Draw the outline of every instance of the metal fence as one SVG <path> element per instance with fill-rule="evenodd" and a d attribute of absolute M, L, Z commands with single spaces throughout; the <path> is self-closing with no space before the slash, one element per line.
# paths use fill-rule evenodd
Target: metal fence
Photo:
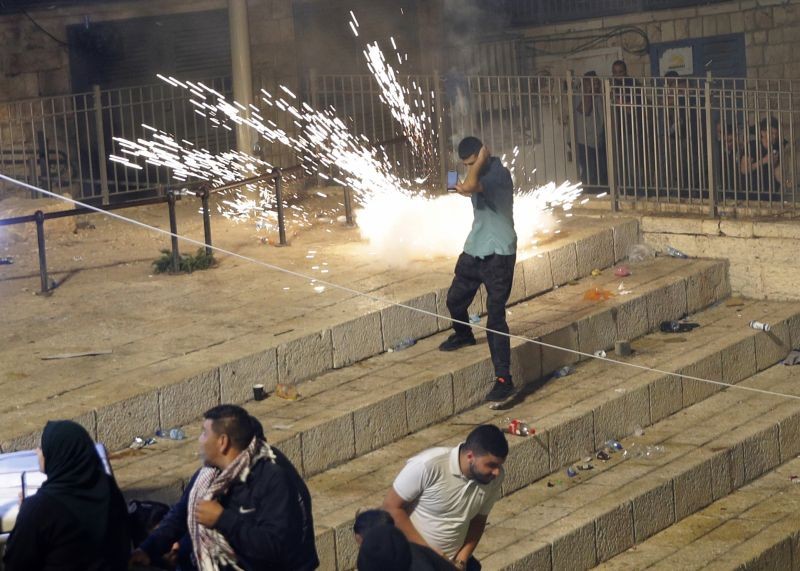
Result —
<path fill-rule="evenodd" d="M 67 192 L 82 199 L 127 200 L 143 194 L 151 194 L 159 187 L 172 182 L 168 169 L 149 166 L 139 170 L 127 168 L 107 158 L 116 150 L 112 140 L 116 137 L 135 140 L 146 135 L 146 125 L 169 132 L 178 138 L 215 153 L 235 148 L 235 133 L 196 114 L 190 102 L 191 92 L 163 84 L 108 90 L 95 89 L 88 93 L 28 100 L 0 104 L 0 170 L 21 180 L 60 193 Z M 230 79 L 218 78 L 203 83 L 228 96 L 231 91 Z"/>
<path fill-rule="evenodd" d="M 565 76 L 447 76 L 435 81 L 430 77 L 407 78 L 440 95 L 435 106 L 442 121 L 433 121 L 431 148 L 439 148 L 440 171 L 459 167 L 453 151 L 461 137 L 471 134 L 480 137 L 496 156 L 505 155 L 507 163 L 514 165 L 516 183 L 524 187 L 580 180 L 590 192 L 610 192 L 615 209 L 620 203 L 653 203 L 660 205 L 700 205 L 714 212 L 720 206 L 777 210 L 798 208 L 797 181 L 800 141 L 800 81 L 705 78 L 635 78 L 592 77 L 576 78 Z M 380 101 L 376 87 L 369 76 L 327 76 L 316 81 L 317 102 L 335 107 L 341 118 L 373 141 L 399 135 L 403 129 Z M 414 171 L 417 159 L 404 147 L 393 158 L 407 171 Z"/>
<path fill-rule="evenodd" d="M 480 137 L 494 153 L 513 165 L 516 183 L 528 188 L 550 182 L 581 181 L 590 192 L 609 192 L 615 209 L 622 203 L 669 205 L 699 205 L 714 213 L 719 206 L 795 210 L 798 206 L 798 172 L 800 168 L 800 81 L 705 78 L 643 78 L 523 76 L 407 76 L 400 79 L 431 117 L 426 153 L 416 153 L 402 138 L 403 126 L 381 100 L 379 88 L 371 76 L 311 76 L 301 98 L 317 109 L 332 108 L 356 135 L 381 146 L 390 164 L 408 180 L 443 177 L 445 171 L 459 166 L 453 151 L 461 137 L 470 134 Z M 22 180 L 85 199 L 108 197 L 125 200 L 171 182 L 167 169 L 148 166 L 138 172 L 108 160 L 113 137 L 142 138 L 147 123 L 214 153 L 235 148 L 235 133 L 194 113 L 190 93 L 165 84 L 0 104 L 0 169 Z M 304 162 L 293 150 L 271 147 L 260 152 L 265 160 L 279 166 Z M 269 108 L 262 111 L 288 130 L 303 129 L 302 123 Z M 209 83 L 216 90 L 230 96 L 230 81 L 221 79 Z"/>

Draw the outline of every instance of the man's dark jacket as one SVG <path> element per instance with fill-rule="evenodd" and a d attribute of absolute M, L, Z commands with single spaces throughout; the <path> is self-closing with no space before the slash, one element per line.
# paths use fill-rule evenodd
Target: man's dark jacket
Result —
<path fill-rule="evenodd" d="M 272 447 L 277 458 L 275 464 L 264 458 L 254 465 L 246 481 L 234 483 L 225 495 L 218 499 L 225 509 L 215 528 L 227 539 L 237 556 L 239 566 L 246 571 L 310 571 L 318 567 L 319 562 L 315 547 L 310 494 L 300 475 L 283 453 Z M 180 541 L 179 568 L 183 571 L 196 569 L 192 562 L 192 549 L 187 527 L 187 509 L 189 495 L 197 476 L 197 472 L 192 478 L 178 503 L 174 505 L 159 526 L 140 546 L 154 562 L 170 550 L 174 543 Z"/>

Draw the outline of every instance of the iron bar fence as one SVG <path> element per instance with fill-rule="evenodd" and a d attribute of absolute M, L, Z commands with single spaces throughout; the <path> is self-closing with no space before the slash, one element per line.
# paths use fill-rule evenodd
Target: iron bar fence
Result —
<path fill-rule="evenodd" d="M 147 166 L 141 170 L 127 168 L 108 158 L 115 148 L 112 140 L 116 137 L 135 140 L 146 135 L 145 125 L 171 133 L 177 138 L 214 153 L 226 151 L 235 147 L 235 133 L 195 113 L 190 92 L 163 84 L 105 90 L 95 87 L 92 92 L 55 97 L 0 103 L 0 169 L 10 176 L 58 193 L 68 193 L 83 200 L 100 199 L 106 205 L 111 200 L 133 200 L 173 182 L 168 169 Z M 202 82 L 223 94 L 231 95 L 231 81 L 227 78 L 217 78 Z"/>
<path fill-rule="evenodd" d="M 372 75 L 340 76 L 311 74 L 299 97 L 316 109 L 331 109 L 357 136 L 381 148 L 389 164 L 406 180 L 431 180 L 458 166 L 454 151 L 460 138 L 469 134 L 479 136 L 494 153 L 513 165 L 517 184 L 529 188 L 551 182 L 581 181 L 589 192 L 610 192 L 614 209 L 625 203 L 680 209 L 694 204 L 713 212 L 722 207 L 775 210 L 798 209 L 797 183 L 800 166 L 800 81 L 705 77 L 637 78 L 508 75 L 504 76 L 423 75 L 398 78 L 429 119 L 425 154 L 416 153 L 401 124 L 385 103 Z M 57 192 L 69 192 L 80 199 L 131 200 L 173 182 L 167 169 L 148 166 L 139 172 L 101 158 L 112 151 L 112 137 L 143 137 L 146 123 L 210 151 L 221 152 L 235 147 L 235 133 L 194 113 L 189 94 L 166 84 L 0 104 L 0 168 L 9 175 Z M 304 164 L 306 158 L 276 144 L 259 149 L 262 158 L 273 165 Z M 302 131 L 302 123 L 269 107 L 262 113 L 290 133 Z M 210 81 L 210 86 L 229 96 L 229 80 Z"/>

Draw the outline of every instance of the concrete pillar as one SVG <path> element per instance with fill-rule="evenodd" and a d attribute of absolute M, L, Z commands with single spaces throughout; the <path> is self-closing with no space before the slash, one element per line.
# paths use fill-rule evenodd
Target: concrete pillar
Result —
<path fill-rule="evenodd" d="M 247 108 L 253 101 L 253 89 L 247 2 L 247 0 L 229 0 L 229 21 L 231 48 L 233 91 L 233 98 Z M 237 150 L 253 155 L 253 129 L 243 125 L 237 127 Z"/>

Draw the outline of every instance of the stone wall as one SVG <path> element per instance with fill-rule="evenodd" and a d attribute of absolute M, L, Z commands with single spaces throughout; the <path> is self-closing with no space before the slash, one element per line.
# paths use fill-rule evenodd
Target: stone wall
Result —
<path fill-rule="evenodd" d="M 670 245 L 691 256 L 728 259 L 730 264 L 729 268 L 731 287 L 734 293 L 745 297 L 774 300 L 800 300 L 800 266 L 797 262 L 797 254 L 800 250 L 800 224 L 795 220 L 731 220 L 684 216 L 680 217 L 660 216 L 642 216 L 640 226 L 644 241 L 659 251 Z"/>
<path fill-rule="evenodd" d="M 647 12 L 531 28 L 520 31 L 527 38 L 556 38 L 536 42 L 535 47 L 543 52 L 565 52 L 588 40 L 568 39 L 572 36 L 586 36 L 594 32 L 601 34 L 619 26 L 635 26 L 645 31 L 651 43 L 667 42 L 737 33 L 743 33 L 745 38 L 748 78 L 800 78 L 800 61 L 796 55 L 800 49 L 800 0 L 738 0 L 718 4 L 681 9 Z M 648 54 L 638 55 L 625 53 L 625 49 L 641 45 L 641 39 L 629 35 L 622 38 L 615 37 L 593 48 L 623 47 L 623 56 L 628 64 L 630 74 L 634 76 L 650 75 L 650 60 Z M 610 69 L 597 71 L 610 75 Z"/>
<path fill-rule="evenodd" d="M 86 17 L 95 22 L 213 10 L 227 9 L 227 0 L 137 0 L 133 1 L 30 11 L 30 15 L 50 36 L 41 30 L 23 14 L 0 16 L 0 102 L 70 93 L 70 78 L 68 49 L 65 44 L 68 26 L 84 22 Z M 253 66 L 254 87 L 258 88 L 257 79 L 263 76 L 275 78 L 283 83 L 296 83 L 296 72 L 292 10 L 292 0 L 249 0 L 251 47 Z"/>

